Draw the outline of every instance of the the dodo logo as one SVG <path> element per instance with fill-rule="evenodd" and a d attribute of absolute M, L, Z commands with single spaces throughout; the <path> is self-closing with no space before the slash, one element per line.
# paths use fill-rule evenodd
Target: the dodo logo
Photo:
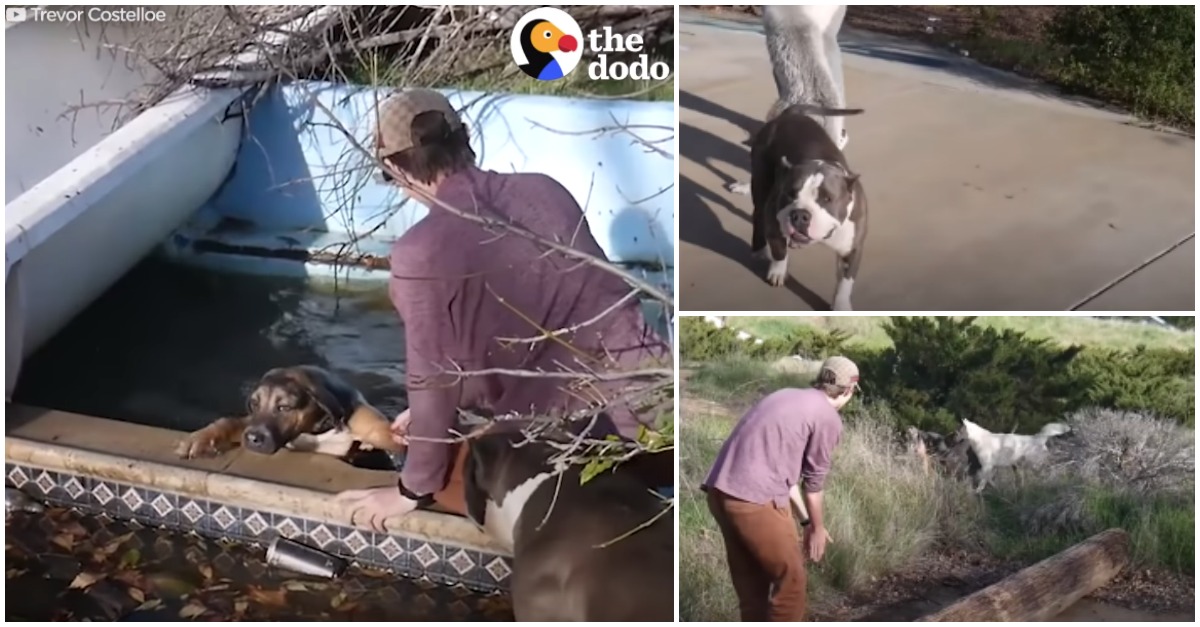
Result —
<path fill-rule="evenodd" d="M 524 73 L 539 80 L 554 80 L 562 78 L 574 70 L 581 60 L 583 34 L 577 22 L 564 11 L 551 7 L 540 7 L 523 15 L 513 29 L 510 45 L 513 58 Z"/>

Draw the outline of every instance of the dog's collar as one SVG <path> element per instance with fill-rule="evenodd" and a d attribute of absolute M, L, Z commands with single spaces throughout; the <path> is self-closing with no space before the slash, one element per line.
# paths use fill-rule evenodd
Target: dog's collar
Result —
<path fill-rule="evenodd" d="M 813 159 L 810 161 L 823 165 L 827 165 L 832 167 L 840 171 L 844 175 L 848 177 L 850 173 L 849 173 L 848 169 L 841 164 L 836 162 L 831 162 L 821 159 Z"/>

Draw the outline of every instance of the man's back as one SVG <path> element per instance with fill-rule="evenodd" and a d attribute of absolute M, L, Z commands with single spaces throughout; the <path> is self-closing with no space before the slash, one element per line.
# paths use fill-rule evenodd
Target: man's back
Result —
<path fill-rule="evenodd" d="M 439 346 L 454 347 L 438 361 L 451 359 L 465 371 L 489 368 L 559 371 L 611 370 L 634 367 L 649 356 L 669 359 L 669 350 L 645 323 L 637 298 L 608 313 L 604 313 L 631 290 L 617 275 L 557 252 L 546 254 L 546 247 L 500 228 L 487 228 L 433 206 L 430 215 L 405 235 L 393 251 L 393 268 L 408 268 L 417 276 L 393 280 L 393 299 L 404 314 L 408 333 L 439 333 Z M 582 213 L 569 193 L 553 179 L 539 174 L 506 174 L 478 170 L 453 174 L 442 184 L 437 198 L 454 208 L 511 223 L 541 236 L 604 260 L 605 255 L 592 236 Z M 472 382 L 469 401 L 480 402 L 498 412 L 558 409 L 567 404 L 578 405 L 578 395 L 598 401 L 609 393 L 602 389 L 563 391 L 566 380 L 549 378 L 535 379 L 492 375 Z M 406 301 L 418 292 L 434 310 L 408 316 L 415 304 Z M 538 342 L 503 340 L 535 338 L 565 328 L 575 329 Z M 442 280 L 422 282 L 421 275 Z M 621 424 L 626 433 L 636 425 Z"/>
<path fill-rule="evenodd" d="M 840 438 L 842 427 L 839 416 L 822 391 L 809 388 L 784 388 L 765 396 L 741 418 L 722 447 L 704 484 L 704 488 L 714 488 L 737 499 L 760 504 L 772 502 L 781 507 L 786 506 L 789 490 L 803 476 L 809 490 L 816 491 L 821 489 L 833 449 Z"/>

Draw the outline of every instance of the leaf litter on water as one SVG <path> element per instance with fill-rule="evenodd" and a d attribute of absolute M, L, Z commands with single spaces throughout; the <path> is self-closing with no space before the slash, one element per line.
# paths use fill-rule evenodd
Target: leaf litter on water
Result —
<path fill-rule="evenodd" d="M 68 589 L 86 589 L 91 586 L 104 577 L 102 574 L 85 571 L 78 574 L 71 582 L 68 587 Z"/>

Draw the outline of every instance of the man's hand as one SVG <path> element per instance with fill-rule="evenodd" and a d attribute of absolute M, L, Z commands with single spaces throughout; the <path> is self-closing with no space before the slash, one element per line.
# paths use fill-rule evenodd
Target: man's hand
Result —
<path fill-rule="evenodd" d="M 398 415 L 392 422 L 390 427 L 393 441 L 402 446 L 408 446 L 409 442 L 408 435 L 408 430 L 411 419 L 410 409 L 406 409 Z"/>
<path fill-rule="evenodd" d="M 396 486 L 388 486 L 379 488 L 343 491 L 334 498 L 338 504 L 350 509 L 351 514 L 350 518 L 351 524 L 365 524 L 377 531 L 386 532 L 386 522 L 388 518 L 403 516 L 415 510 L 418 505 L 417 501 L 407 498 L 401 494 Z"/>
<path fill-rule="evenodd" d="M 824 526 L 811 525 L 805 528 L 804 539 L 805 552 L 811 561 L 818 562 L 822 560 L 827 544 L 833 541 Z"/>

